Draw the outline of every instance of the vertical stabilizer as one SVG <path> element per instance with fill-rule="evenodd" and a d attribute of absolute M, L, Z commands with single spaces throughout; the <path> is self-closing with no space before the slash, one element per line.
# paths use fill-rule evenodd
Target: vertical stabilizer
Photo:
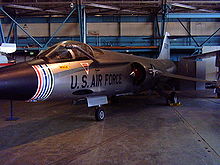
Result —
<path fill-rule="evenodd" d="M 171 35 L 167 32 L 166 33 L 164 37 L 162 47 L 159 55 L 157 59 L 170 59 L 170 41 L 168 37 L 169 36 Z"/>

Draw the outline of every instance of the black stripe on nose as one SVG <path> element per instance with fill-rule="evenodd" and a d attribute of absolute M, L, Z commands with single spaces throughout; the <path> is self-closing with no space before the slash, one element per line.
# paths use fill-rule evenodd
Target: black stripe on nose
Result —
<path fill-rule="evenodd" d="M 8 99 L 23 100 L 27 100 L 31 98 L 35 93 L 36 92 L 38 83 L 37 76 L 32 66 L 26 63 L 22 63 L 11 66 L 5 67 L 0 69 L 0 99 Z"/>

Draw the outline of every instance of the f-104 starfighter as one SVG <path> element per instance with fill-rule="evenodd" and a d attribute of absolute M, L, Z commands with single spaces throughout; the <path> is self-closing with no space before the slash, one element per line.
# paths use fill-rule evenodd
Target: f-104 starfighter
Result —
<path fill-rule="evenodd" d="M 95 118 L 99 121 L 105 119 L 105 114 L 102 105 L 107 104 L 110 97 L 137 93 L 145 90 L 158 89 L 159 87 L 161 83 L 166 83 L 170 78 L 187 79 L 185 80 L 199 81 L 198 79 L 174 74 L 176 71 L 176 65 L 170 60 L 170 43 L 167 34 L 164 39 L 162 48 L 159 57 L 155 59 L 114 52 L 95 48 L 87 44 L 75 41 L 65 41 L 57 44 L 44 51 L 39 53 L 36 58 L 27 62 L 19 63 L 12 66 L 8 66 L 0 69 L 0 99 L 22 100 L 31 101 L 49 101 L 70 99 L 73 100 L 85 99 L 87 101 L 88 107 L 95 107 Z M 173 92 L 167 99 L 171 102 L 177 102 L 176 96 Z M 159 89 L 161 91 L 164 89 Z"/>

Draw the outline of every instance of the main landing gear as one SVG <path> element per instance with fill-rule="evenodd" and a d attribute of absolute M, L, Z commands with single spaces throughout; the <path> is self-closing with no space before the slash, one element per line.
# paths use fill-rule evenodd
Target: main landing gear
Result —
<path fill-rule="evenodd" d="M 172 92 L 168 95 L 167 100 L 167 104 L 171 106 L 180 106 L 181 104 L 177 95 L 176 92 Z"/>
<path fill-rule="evenodd" d="M 103 121 L 105 117 L 105 113 L 104 109 L 100 106 L 99 106 L 95 108 L 95 117 L 96 121 Z"/>
<path fill-rule="evenodd" d="M 95 107 L 95 118 L 97 121 L 101 121 L 104 120 L 105 116 L 105 114 L 104 109 L 100 106 L 107 104 L 108 104 L 108 100 L 107 96 L 93 96 L 85 98 L 87 99 L 88 108 L 89 107 Z"/>

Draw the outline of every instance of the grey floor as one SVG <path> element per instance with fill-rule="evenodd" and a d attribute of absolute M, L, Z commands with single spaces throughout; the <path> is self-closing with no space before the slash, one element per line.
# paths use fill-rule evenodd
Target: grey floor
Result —
<path fill-rule="evenodd" d="M 207 94 L 204 92 L 198 94 L 189 92 L 180 94 L 183 105 L 178 107 L 170 107 L 164 105 L 164 99 L 157 96 L 134 96 L 120 97 L 117 102 L 106 106 L 106 120 L 103 122 L 95 122 L 93 115 L 93 109 L 89 109 L 84 105 L 73 105 L 68 101 L 49 103 L 26 103 L 19 101 L 14 102 L 15 116 L 21 118 L 17 121 L 4 121 L 8 116 L 8 107 L 9 101 L 0 101 L 0 165 L 32 165 L 56 164 L 65 165 L 84 164 L 95 165 L 99 164 L 104 165 L 112 164 L 163 165 L 220 165 L 220 99 L 214 98 L 214 95 Z"/>

